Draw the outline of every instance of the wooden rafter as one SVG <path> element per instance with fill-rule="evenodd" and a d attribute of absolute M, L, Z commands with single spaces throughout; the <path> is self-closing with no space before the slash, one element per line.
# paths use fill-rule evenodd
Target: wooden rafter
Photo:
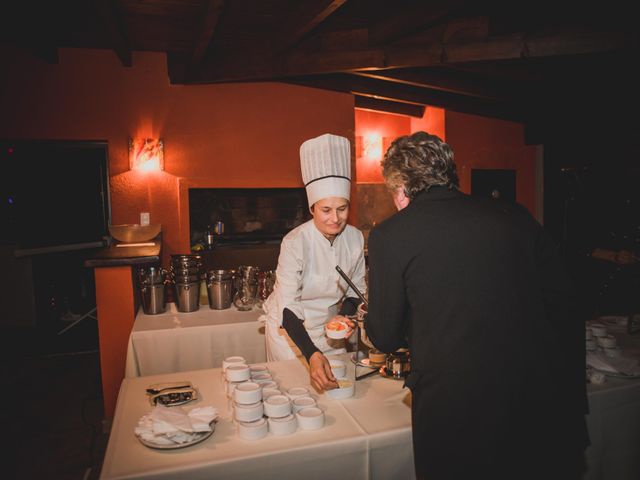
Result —
<path fill-rule="evenodd" d="M 216 82 L 258 80 L 266 80 L 290 76 L 311 75 L 344 72 L 359 70 L 375 70 L 393 68 L 445 66 L 462 62 L 484 62 L 488 61 L 563 55 L 573 55 L 606 52 L 624 48 L 627 44 L 627 40 L 622 34 L 614 32 L 586 32 L 577 37 L 574 33 L 529 35 L 519 34 L 502 36 L 482 41 L 443 43 L 432 43 L 418 47 L 386 48 L 374 48 L 335 52 L 305 53 L 298 52 L 287 55 L 278 62 L 264 58 L 249 59 L 245 58 L 203 66 L 202 81 Z"/>
<path fill-rule="evenodd" d="M 376 111 L 397 114 L 414 117 L 422 118 L 424 114 L 425 106 L 387 100 L 378 99 L 370 97 L 355 95 L 355 107 L 360 109 Z"/>
<path fill-rule="evenodd" d="M 510 120 L 521 121 L 524 115 L 515 107 L 507 103 L 450 93 L 438 90 L 389 82 L 382 80 L 347 74 L 333 74 L 299 77 L 284 80 L 291 83 L 351 93 L 357 95 L 398 102 L 403 102 L 447 108 L 454 111 Z"/>
<path fill-rule="evenodd" d="M 461 72 L 446 71 L 442 69 L 433 68 L 428 71 L 411 69 L 392 69 L 357 72 L 353 72 L 353 74 L 397 83 L 429 88 L 476 97 L 497 100 L 505 100 L 510 89 L 509 85 L 497 85 L 493 82 L 484 82 L 477 77 L 473 78 Z"/>
<path fill-rule="evenodd" d="M 419 30 L 443 19 L 460 5 L 465 2 L 459 1 L 442 0 L 425 2 L 424 0 L 419 0 L 405 5 L 405 7 L 400 11 L 402 3 L 395 7 L 394 14 L 391 18 L 385 18 L 378 23 L 369 27 L 369 39 L 370 45 L 385 45 L 412 34 Z"/>
<path fill-rule="evenodd" d="M 193 72 L 199 68 L 208 49 L 212 41 L 217 26 L 225 4 L 225 0 L 209 0 L 207 6 L 200 32 L 195 43 L 194 48 L 191 54 L 188 68 L 189 72 Z"/>
<path fill-rule="evenodd" d="M 301 39 L 314 29 L 347 1 L 345 0 L 318 0 L 314 1 L 309 1 L 299 2 L 299 8 L 280 29 L 284 33 L 279 37 L 274 39 L 272 47 L 275 54 L 280 54 L 296 45 Z"/>
<path fill-rule="evenodd" d="M 97 6 L 111 41 L 112 48 L 118 57 L 123 66 L 129 67 L 132 66 L 132 53 L 126 35 L 124 26 L 116 11 L 116 7 L 111 0 L 98 0 Z"/>

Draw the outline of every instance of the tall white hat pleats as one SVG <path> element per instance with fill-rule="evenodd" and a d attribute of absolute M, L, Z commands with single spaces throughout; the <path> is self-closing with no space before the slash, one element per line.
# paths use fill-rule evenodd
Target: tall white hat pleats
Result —
<path fill-rule="evenodd" d="M 300 146 L 300 154 L 302 178 L 307 192 L 308 202 L 310 206 L 319 200 L 330 197 L 337 197 L 350 199 L 351 169 L 350 141 L 343 137 L 330 134 L 325 134 L 306 141 Z"/>

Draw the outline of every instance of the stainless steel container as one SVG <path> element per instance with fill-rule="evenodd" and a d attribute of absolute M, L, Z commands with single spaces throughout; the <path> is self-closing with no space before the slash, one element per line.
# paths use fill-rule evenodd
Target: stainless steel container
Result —
<path fill-rule="evenodd" d="M 175 296 L 178 312 L 191 312 L 199 310 L 199 296 L 200 282 L 192 282 L 190 283 L 175 283 Z"/>
<path fill-rule="evenodd" d="M 398 379 L 406 378 L 410 372 L 410 360 L 409 351 L 406 349 L 399 349 L 398 351 L 388 354 L 386 360 L 386 374 Z"/>
<path fill-rule="evenodd" d="M 159 283 L 157 284 L 147 284 L 142 286 L 140 290 L 142 306 L 144 314 L 153 315 L 162 313 L 166 310 L 165 283 Z"/>
<path fill-rule="evenodd" d="M 207 272 L 207 290 L 210 309 L 222 310 L 230 308 L 231 306 L 233 295 L 233 285 L 232 272 L 227 270 L 211 270 Z"/>

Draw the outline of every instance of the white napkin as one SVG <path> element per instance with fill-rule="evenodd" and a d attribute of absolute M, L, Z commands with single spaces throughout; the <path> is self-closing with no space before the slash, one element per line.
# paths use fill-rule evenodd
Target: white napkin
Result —
<path fill-rule="evenodd" d="M 600 371 L 632 376 L 640 375 L 640 367 L 637 360 L 633 358 L 624 357 L 616 358 L 611 358 L 600 352 L 587 352 L 586 362 L 590 366 Z"/>
<path fill-rule="evenodd" d="M 208 432 L 212 430 L 210 423 L 218 417 L 218 410 L 212 406 L 198 407 L 194 408 L 187 412 L 180 407 L 167 407 L 158 403 L 150 413 L 141 417 L 135 430 L 136 435 L 147 441 L 163 445 L 170 445 L 176 443 L 186 443 L 197 439 L 200 432 Z"/>

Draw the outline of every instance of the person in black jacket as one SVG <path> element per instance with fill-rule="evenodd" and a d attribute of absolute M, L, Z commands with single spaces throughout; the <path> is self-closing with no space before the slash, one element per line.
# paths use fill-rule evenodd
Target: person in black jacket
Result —
<path fill-rule="evenodd" d="M 576 313 L 575 292 L 554 243 L 524 207 L 499 200 L 471 197 L 458 190 L 458 181 L 452 148 L 437 137 L 421 131 L 394 140 L 382 161 L 383 175 L 399 211 L 373 229 L 369 237 L 369 302 L 366 332 L 376 348 L 388 353 L 408 345 L 412 369 L 405 383 L 412 391 L 412 424 L 415 467 L 417 478 L 567 479 L 580 478 L 584 468 L 584 450 L 589 443 L 584 416 L 587 410 L 585 375 L 585 325 Z"/>

